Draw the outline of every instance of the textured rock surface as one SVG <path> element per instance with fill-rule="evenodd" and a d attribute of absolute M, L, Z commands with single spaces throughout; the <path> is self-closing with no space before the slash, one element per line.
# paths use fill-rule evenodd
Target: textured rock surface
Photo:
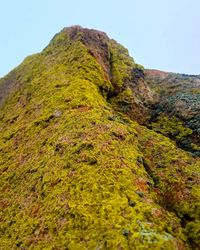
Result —
<path fill-rule="evenodd" d="M 66 28 L 55 36 L 48 46 L 40 53 L 29 57 L 6 77 L 0 80 L 1 99 L 0 118 L 1 213 L 1 249 L 8 249 L 168 249 L 198 249 L 200 242 L 199 214 L 200 208 L 200 197 L 199 184 L 200 162 L 198 158 L 181 149 L 168 136 L 171 130 L 162 135 L 161 131 L 155 132 L 155 125 L 151 129 L 146 126 L 159 97 L 146 81 L 143 67 L 136 64 L 123 46 L 108 38 L 106 34 L 95 30 L 82 29 L 79 25 L 70 28 Z M 190 134 L 186 129 L 185 136 Z"/>
<path fill-rule="evenodd" d="M 185 149 L 191 151 L 195 155 L 200 156 L 200 76 L 170 73 L 153 70 L 145 70 L 145 81 L 149 84 L 150 88 L 156 92 L 158 96 L 157 103 L 153 106 L 152 121 L 160 120 L 164 113 L 168 119 L 174 121 L 174 126 L 178 126 L 176 121 L 182 121 L 184 126 L 192 130 L 190 134 L 187 138 L 182 138 L 182 140 L 179 140 L 179 145 Z"/>

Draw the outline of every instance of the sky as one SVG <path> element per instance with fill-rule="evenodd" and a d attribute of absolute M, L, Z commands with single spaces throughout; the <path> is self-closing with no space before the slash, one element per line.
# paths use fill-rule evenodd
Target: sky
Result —
<path fill-rule="evenodd" d="M 49 42 L 55 34 L 59 32 L 62 28 L 74 25 L 80 25 L 84 27 L 96 29 L 106 32 L 108 36 L 116 40 L 127 48 L 130 54 L 136 62 L 147 68 L 190 74 L 200 74 L 200 0 L 98 0 L 100 1 L 91 0 L 0 0 L 0 77 L 2 77 L 15 67 L 21 63 L 26 56 L 40 52 Z"/>

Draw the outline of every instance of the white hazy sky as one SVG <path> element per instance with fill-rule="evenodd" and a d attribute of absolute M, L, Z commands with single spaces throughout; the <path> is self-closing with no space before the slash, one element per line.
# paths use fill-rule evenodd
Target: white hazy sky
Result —
<path fill-rule="evenodd" d="M 48 44 L 52 37 L 64 27 L 78 24 L 85 27 L 98 29 L 104 31 L 110 36 L 128 48 L 131 55 L 137 63 L 143 64 L 146 68 L 154 68 L 167 71 L 194 74 L 200 74 L 200 0 L 112 0 L 101 0 L 97 1 L 91 0 L 4 0 L 0 0 L 1 7 L 0 22 L 0 77 L 2 77 L 15 67 L 28 55 L 39 52 Z"/>

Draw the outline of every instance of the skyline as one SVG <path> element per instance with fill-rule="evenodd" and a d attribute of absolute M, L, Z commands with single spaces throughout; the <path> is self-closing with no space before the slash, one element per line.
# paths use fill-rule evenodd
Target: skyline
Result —
<path fill-rule="evenodd" d="M 146 68 L 155 69 L 172 72 L 190 74 L 200 74 L 200 52 L 199 48 L 200 40 L 199 28 L 200 18 L 198 11 L 200 7 L 198 0 L 177 0 L 175 3 L 171 0 L 164 3 L 158 0 L 154 0 L 150 2 L 146 0 L 137 1 L 126 0 L 122 2 L 113 0 L 107 1 L 95 2 L 90 0 L 68 3 L 63 0 L 45 0 L 42 2 L 38 0 L 28 2 L 24 0 L 20 0 L 14 3 L 10 0 L 2 3 L 2 14 L 0 17 L 1 37 L 0 42 L 0 77 L 4 76 L 11 70 L 20 64 L 27 56 L 39 52 L 46 47 L 54 35 L 64 28 L 74 25 L 100 30 L 107 33 L 109 37 L 114 39 L 128 49 L 130 54 L 137 63 L 141 64 Z"/>

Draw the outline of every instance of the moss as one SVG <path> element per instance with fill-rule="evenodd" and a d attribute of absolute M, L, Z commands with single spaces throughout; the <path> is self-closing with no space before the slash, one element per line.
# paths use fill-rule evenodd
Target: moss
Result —
<path fill-rule="evenodd" d="M 189 241 L 194 242 L 195 242 L 196 247 L 198 247 L 200 243 L 200 228 L 199 221 L 194 221 L 196 222 L 189 222 L 186 227 L 186 233 L 188 236 Z"/>
<path fill-rule="evenodd" d="M 178 149 L 172 141 L 165 137 L 149 130 L 139 128 L 139 139 L 141 150 L 143 153 L 143 157 L 148 167 L 145 167 L 154 184 L 152 191 L 154 190 L 155 194 L 154 199 L 166 209 L 175 213 L 180 220 L 185 233 L 188 237 L 188 243 L 191 244 L 194 249 L 198 246 L 198 236 L 191 238 L 187 229 L 192 221 L 196 226 L 196 221 L 199 220 L 199 199 L 200 197 L 198 180 L 199 182 L 199 159 L 194 159 L 188 154 L 185 151 Z M 159 180 L 155 186 L 155 178 Z M 139 162 L 144 165 L 144 160 Z"/>
<path fill-rule="evenodd" d="M 160 133 L 176 141 L 177 145 L 183 149 L 188 151 L 191 152 L 194 157 L 198 157 L 200 152 L 200 148 L 198 145 L 198 138 L 196 138 L 195 134 L 196 132 L 185 125 L 188 122 L 184 122 L 178 118 L 174 116 L 171 117 L 163 114 L 161 114 L 151 123 L 147 125 L 147 126 L 155 131 Z M 195 143 L 191 142 L 195 140 Z"/>
<path fill-rule="evenodd" d="M 127 87 L 127 88 L 124 89 L 126 90 L 121 91 L 117 96 L 112 98 L 110 101 L 110 102 L 113 106 L 114 107 L 116 108 L 114 109 L 119 109 L 119 110 L 124 113 L 128 113 L 132 110 L 133 94 L 133 90 L 132 92 L 131 88 Z"/>
<path fill-rule="evenodd" d="M 61 33 L 55 37 L 48 47 L 40 54 L 23 62 L 16 70 L 20 85 L 12 90 L 0 110 L 0 163 L 2 172 L 1 181 L 1 195 L 2 215 L 1 242 L 4 249 L 143 249 L 180 249 L 187 245 L 187 226 L 182 228 L 181 221 L 183 214 L 180 208 L 182 200 L 178 199 L 179 183 L 185 187 L 185 177 L 194 174 L 195 185 L 187 184 L 192 189 L 186 197 L 188 202 L 197 199 L 198 186 L 196 179 L 198 171 L 198 162 L 189 155 L 178 149 L 170 140 L 163 136 L 144 128 L 128 118 L 124 113 L 116 112 L 111 103 L 106 100 L 113 83 L 105 77 L 105 73 L 94 57 L 88 53 L 88 48 L 79 40 L 71 41 L 67 33 Z M 113 61 L 113 74 L 119 87 L 130 76 L 128 72 L 134 63 L 123 48 L 112 41 L 110 49 L 119 53 L 119 58 Z M 160 180 L 156 187 L 144 165 L 145 161 L 148 165 L 151 171 Z M 127 88 L 119 94 L 131 99 L 132 90 Z M 171 209 L 166 208 L 166 200 L 169 196 Z M 189 236 L 193 243 L 197 239 L 193 236 Z M 174 205 L 176 198 L 178 202 L 177 210 Z M 159 164 L 166 167 L 156 169 Z M 125 64 L 119 64 L 122 59 Z M 179 168 L 183 173 L 179 174 Z M 166 189 L 170 186 L 171 190 Z"/>
<path fill-rule="evenodd" d="M 157 118 L 156 122 L 152 123 L 151 124 L 150 126 L 157 132 L 159 132 L 166 136 L 173 138 L 174 138 L 179 141 L 191 134 L 192 134 L 192 130 L 189 128 L 185 127 L 184 123 L 179 119 L 176 117 L 171 117 L 171 118 L 164 115 L 162 115 Z"/>
<path fill-rule="evenodd" d="M 109 45 L 111 56 L 111 66 L 112 80 L 113 84 L 119 88 L 123 87 L 126 82 L 130 80 L 131 76 L 131 70 L 134 68 L 135 64 L 132 58 L 131 59 L 128 53 L 128 52 L 129 51 L 119 44 L 118 44 L 113 40 L 112 39 L 109 43 Z"/>

